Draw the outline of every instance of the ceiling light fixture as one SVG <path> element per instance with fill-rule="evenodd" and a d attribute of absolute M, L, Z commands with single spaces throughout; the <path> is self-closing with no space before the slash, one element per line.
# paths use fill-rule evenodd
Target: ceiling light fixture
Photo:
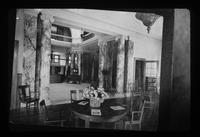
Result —
<path fill-rule="evenodd" d="M 152 13 L 143 13 L 137 12 L 135 15 L 135 16 L 137 19 L 142 21 L 143 23 L 147 28 L 147 31 L 149 34 L 151 27 L 160 16 L 156 14 Z"/>

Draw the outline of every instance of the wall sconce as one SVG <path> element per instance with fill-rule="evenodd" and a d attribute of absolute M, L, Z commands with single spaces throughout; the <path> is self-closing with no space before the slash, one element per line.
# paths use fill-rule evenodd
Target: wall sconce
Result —
<path fill-rule="evenodd" d="M 135 16 L 137 19 L 142 21 L 143 23 L 147 28 L 148 34 L 150 31 L 151 27 L 160 16 L 156 14 L 152 13 L 143 13 L 137 12 L 135 15 Z"/>

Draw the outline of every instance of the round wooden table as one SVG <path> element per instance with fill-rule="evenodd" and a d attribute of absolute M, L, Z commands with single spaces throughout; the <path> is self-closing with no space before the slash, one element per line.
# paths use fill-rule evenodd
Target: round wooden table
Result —
<path fill-rule="evenodd" d="M 123 119 L 123 118 L 128 112 L 128 110 L 126 104 L 126 100 L 121 98 L 118 98 L 114 99 L 108 99 L 104 100 L 104 101 L 99 108 L 91 108 L 89 104 L 89 101 L 86 105 L 82 105 L 78 104 L 82 101 L 78 101 L 71 104 L 71 110 L 77 119 L 81 119 L 85 121 L 85 128 L 89 128 L 90 126 L 90 122 L 101 123 L 102 123 L 103 126 L 106 123 L 114 123 L 119 121 Z M 91 113 L 91 109 L 99 109 L 101 110 L 101 114 L 100 116 L 96 115 L 92 115 Z M 125 108 L 126 109 L 120 110 L 114 110 L 109 107 L 112 106 L 121 106 Z M 76 121 L 76 126 L 78 125 L 77 120 Z"/>

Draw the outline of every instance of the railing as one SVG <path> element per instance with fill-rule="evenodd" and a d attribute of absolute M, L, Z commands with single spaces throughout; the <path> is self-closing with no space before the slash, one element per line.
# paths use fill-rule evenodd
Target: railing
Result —
<path fill-rule="evenodd" d="M 80 38 L 75 38 L 68 36 L 61 35 L 53 33 L 52 32 L 51 36 L 55 36 L 64 38 L 73 39 L 82 39 Z"/>
<path fill-rule="evenodd" d="M 52 33 L 51 35 L 51 39 L 52 37 L 53 39 L 62 41 L 71 42 L 74 40 L 80 40 L 81 42 L 86 40 L 88 39 L 85 39 L 85 40 L 80 37 L 81 38 L 73 38 L 75 37 L 66 36 L 58 34 Z M 89 33 L 83 36 L 85 37 L 83 38 L 88 38 L 86 37 L 90 35 L 93 33 Z M 93 36 L 92 35 L 92 37 L 93 37 Z"/>

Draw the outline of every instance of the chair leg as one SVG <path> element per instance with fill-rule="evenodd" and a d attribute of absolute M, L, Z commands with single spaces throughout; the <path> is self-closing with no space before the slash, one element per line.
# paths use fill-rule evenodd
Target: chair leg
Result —
<path fill-rule="evenodd" d="M 115 129 L 123 129 L 123 120 L 121 120 L 117 122 L 115 124 Z M 118 127 L 120 128 L 117 128 Z"/>
<path fill-rule="evenodd" d="M 75 116 L 75 127 L 78 128 L 79 122 L 79 118 Z"/>
<path fill-rule="evenodd" d="M 64 125 L 64 122 L 63 124 L 64 121 L 61 121 L 61 127 L 65 126 Z"/>
<path fill-rule="evenodd" d="M 73 115 L 73 114 L 74 113 L 70 112 L 69 121 L 72 122 L 73 120 L 72 121 Z"/>
<path fill-rule="evenodd" d="M 31 103 L 28 103 L 28 108 L 29 114 L 31 112 L 30 107 Z"/>
<path fill-rule="evenodd" d="M 127 128 L 127 124 L 125 122 L 125 131 Z"/>
<path fill-rule="evenodd" d="M 39 112 L 38 109 L 38 101 L 37 101 L 35 102 L 34 103 L 34 107 L 37 113 Z"/>
<path fill-rule="evenodd" d="M 139 130 L 141 130 L 141 122 L 139 125 Z"/>
<path fill-rule="evenodd" d="M 40 111 L 39 108 L 39 99 L 37 102 L 37 107 L 38 115 Z"/>
<path fill-rule="evenodd" d="M 125 130 L 127 130 L 128 123 L 125 122 Z"/>
<path fill-rule="evenodd" d="M 35 112 L 38 113 L 38 102 L 36 102 L 38 101 L 34 102 L 34 114 Z"/>
<path fill-rule="evenodd" d="M 85 128 L 89 128 L 90 126 L 89 120 L 85 120 Z"/>
<path fill-rule="evenodd" d="M 28 115 L 29 114 L 28 109 L 28 103 L 26 103 L 26 114 Z"/>

